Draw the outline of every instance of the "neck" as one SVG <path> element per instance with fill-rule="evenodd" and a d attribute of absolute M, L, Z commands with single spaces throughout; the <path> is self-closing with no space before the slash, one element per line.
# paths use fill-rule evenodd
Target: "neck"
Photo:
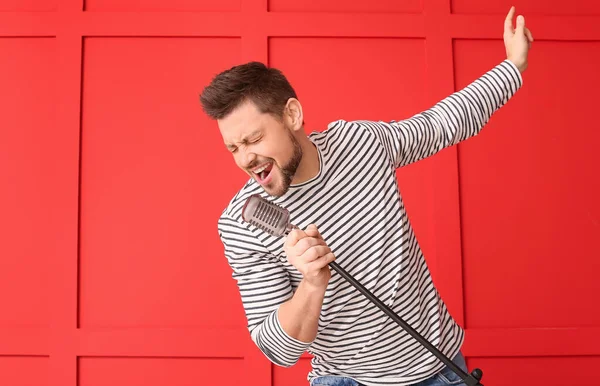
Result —
<path fill-rule="evenodd" d="M 320 162 L 317 148 L 311 140 L 306 136 L 301 137 L 303 138 L 298 139 L 303 153 L 302 159 L 299 165 L 292 182 L 294 185 L 303 183 L 315 177 L 319 173 L 320 167 Z"/>

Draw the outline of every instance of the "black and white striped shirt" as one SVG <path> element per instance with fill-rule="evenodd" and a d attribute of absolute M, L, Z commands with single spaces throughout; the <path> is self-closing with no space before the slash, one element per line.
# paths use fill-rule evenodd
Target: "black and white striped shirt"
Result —
<path fill-rule="evenodd" d="M 511 61 L 505 60 L 462 90 L 451 95 L 431 108 L 406 120 L 386 122 L 342 120 L 330 123 L 325 131 L 312 133 L 308 136 L 318 149 L 320 168 L 319 174 L 305 183 L 293 185 L 283 197 L 275 198 L 270 196 L 252 179 L 237 193 L 219 219 L 218 228 L 227 259 L 239 288 L 252 339 L 271 361 L 282 366 L 292 366 L 306 350 L 313 355 L 309 381 L 320 375 L 336 375 L 350 377 L 366 385 L 409 385 L 431 377 L 444 365 L 334 271 L 326 292 L 320 316 L 317 336 L 312 343 L 303 343 L 287 335 L 278 322 L 278 306 L 292 297 L 303 276 L 289 264 L 283 251 L 284 239 L 272 236 L 242 221 L 241 210 L 247 198 L 256 193 L 288 209 L 293 223 L 303 229 L 311 223 L 316 224 L 339 264 L 441 351 L 452 359 L 463 344 L 464 332 L 448 312 L 433 283 L 427 266 L 408 219 L 397 184 L 395 169 L 424 158 L 477 134 L 490 118 L 522 86 L 521 74 Z"/>

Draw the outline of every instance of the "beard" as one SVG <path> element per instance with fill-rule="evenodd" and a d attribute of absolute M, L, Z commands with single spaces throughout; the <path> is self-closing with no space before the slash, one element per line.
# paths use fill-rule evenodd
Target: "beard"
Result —
<path fill-rule="evenodd" d="M 283 195 L 288 191 L 296 172 L 299 165 L 302 159 L 303 153 L 302 149 L 299 142 L 293 135 L 294 134 L 289 133 L 290 139 L 292 143 L 293 147 L 293 153 L 290 159 L 281 169 L 282 177 L 283 177 L 282 182 L 281 191 L 277 197 Z"/>
<path fill-rule="evenodd" d="M 290 187 L 297 170 L 302 159 L 303 153 L 300 143 L 298 141 L 291 132 L 288 132 L 289 137 L 292 144 L 293 150 L 292 155 L 285 165 L 280 166 L 276 164 L 276 168 L 279 170 L 281 179 L 280 183 L 276 186 L 264 186 L 265 191 L 270 195 L 274 197 L 280 197 L 287 193 Z M 272 170 L 273 173 L 276 170 Z"/>

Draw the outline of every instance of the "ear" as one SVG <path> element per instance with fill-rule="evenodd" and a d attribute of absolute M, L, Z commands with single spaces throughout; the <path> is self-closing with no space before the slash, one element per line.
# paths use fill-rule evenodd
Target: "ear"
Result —
<path fill-rule="evenodd" d="M 289 98 L 287 102 L 286 106 L 284 110 L 284 118 L 288 124 L 294 131 L 300 131 L 303 127 L 303 112 L 302 107 L 299 101 L 295 98 Z"/>

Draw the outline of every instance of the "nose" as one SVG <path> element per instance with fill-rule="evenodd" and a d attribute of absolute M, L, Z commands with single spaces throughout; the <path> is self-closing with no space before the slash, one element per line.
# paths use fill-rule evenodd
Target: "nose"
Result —
<path fill-rule="evenodd" d="M 253 165 L 256 159 L 256 154 L 250 151 L 246 150 L 244 150 L 241 158 L 242 164 L 241 166 L 247 169 L 248 168 Z"/>

